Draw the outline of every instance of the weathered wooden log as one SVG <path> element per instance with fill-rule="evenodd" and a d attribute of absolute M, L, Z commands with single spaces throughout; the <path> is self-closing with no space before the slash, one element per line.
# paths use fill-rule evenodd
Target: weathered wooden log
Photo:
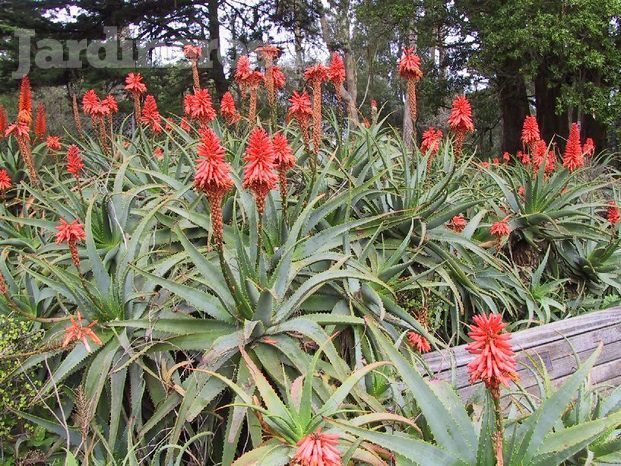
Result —
<path fill-rule="evenodd" d="M 592 370 L 590 376 L 593 383 L 616 385 L 621 384 L 621 308 L 612 308 L 606 310 L 590 313 L 513 333 L 512 344 L 516 353 L 520 386 L 526 389 L 533 389 L 537 386 L 536 367 L 544 365 L 550 377 L 555 384 L 560 383 L 575 371 L 579 360 L 584 361 L 601 342 L 603 349 Z M 467 365 L 473 358 L 463 345 L 457 347 L 425 354 L 423 358 L 433 377 L 451 382 L 464 400 L 469 400 L 481 384 L 470 385 Z"/>

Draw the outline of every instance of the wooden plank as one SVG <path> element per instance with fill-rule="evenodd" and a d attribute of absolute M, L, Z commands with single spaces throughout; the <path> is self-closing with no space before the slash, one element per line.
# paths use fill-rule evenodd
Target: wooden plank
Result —
<path fill-rule="evenodd" d="M 553 382 L 559 383 L 566 379 L 577 368 L 576 355 L 583 362 L 601 342 L 605 346 L 593 369 L 591 376 L 594 383 L 613 381 L 617 384 L 621 368 L 621 308 L 612 308 L 513 333 L 512 344 L 516 352 L 520 385 L 527 389 L 536 388 L 536 380 L 532 368 L 534 360 L 538 366 L 542 360 Z M 465 344 L 457 347 L 426 354 L 423 359 L 431 377 L 451 381 L 464 399 L 468 399 L 477 388 L 469 383 L 467 365 L 474 357 L 466 351 Z"/>

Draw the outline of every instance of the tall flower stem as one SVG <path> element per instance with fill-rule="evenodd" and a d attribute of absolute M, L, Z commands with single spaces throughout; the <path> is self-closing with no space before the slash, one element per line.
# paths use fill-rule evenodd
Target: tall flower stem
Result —
<path fill-rule="evenodd" d="M 416 142 L 416 126 L 417 114 L 416 91 L 416 81 L 413 79 L 408 79 L 407 85 L 408 108 L 412 124 L 412 142 Z"/>
<path fill-rule="evenodd" d="M 288 202 L 287 195 L 288 193 L 286 172 L 283 170 L 279 170 L 278 175 L 279 173 L 279 183 L 281 199 L 282 206 L 283 220 L 286 225 L 288 222 Z"/>
<path fill-rule="evenodd" d="M 24 162 L 28 170 L 31 180 L 34 185 L 39 185 L 39 180 L 34 163 L 31 148 L 28 140 L 24 137 L 18 136 L 17 140 L 20 151 L 24 159 Z"/>
<path fill-rule="evenodd" d="M 193 85 L 196 91 L 200 89 L 200 83 L 198 67 L 198 60 L 196 59 L 192 59 L 191 62 L 192 67 Z"/>
<path fill-rule="evenodd" d="M 76 126 L 77 131 L 79 135 L 82 135 L 82 128 L 77 99 L 77 95 L 73 93 L 72 98 L 72 104 L 74 121 Z"/>
<path fill-rule="evenodd" d="M 504 466 L 503 449 L 503 438 L 504 434 L 503 415 L 500 403 L 500 387 L 493 388 L 490 388 L 490 393 L 493 401 L 495 418 L 495 427 L 494 440 L 496 463 L 497 466 Z"/>
<path fill-rule="evenodd" d="M 107 141 L 106 126 L 104 117 L 101 117 L 98 122 L 99 134 L 100 142 L 105 154 L 108 154 L 109 152 Z"/>
<path fill-rule="evenodd" d="M 312 81 L 313 95 L 313 154 L 312 163 L 314 167 L 317 163 L 317 156 L 319 152 L 319 147 L 321 143 L 322 135 L 322 124 L 321 117 L 322 119 L 321 98 L 321 81 L 317 79 Z"/>
<path fill-rule="evenodd" d="M 248 115 L 249 125 L 250 129 L 254 128 L 256 123 L 256 119 L 257 97 L 257 92 L 258 90 L 256 86 L 251 86 L 250 91 L 250 97 L 249 102 Z"/>
<path fill-rule="evenodd" d="M 141 114 L 141 111 L 140 98 L 138 94 L 134 93 L 133 95 L 134 99 L 134 118 L 136 122 L 136 125 L 139 125 L 140 118 Z"/>
<path fill-rule="evenodd" d="M 256 266 L 258 270 L 260 264 L 261 252 L 263 241 L 262 235 L 263 233 L 263 222 L 264 202 L 264 198 L 262 199 L 257 198 L 257 216 L 258 214 L 257 221 L 257 247 Z"/>
<path fill-rule="evenodd" d="M 455 136 L 455 139 L 454 154 L 457 161 L 460 158 L 463 147 L 463 143 L 465 138 L 465 133 L 461 131 L 458 131 Z"/>

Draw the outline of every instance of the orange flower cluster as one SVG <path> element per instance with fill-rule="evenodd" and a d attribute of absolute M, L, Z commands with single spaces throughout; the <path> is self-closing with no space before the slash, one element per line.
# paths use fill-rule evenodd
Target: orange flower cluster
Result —
<path fill-rule="evenodd" d="M 420 148 L 421 153 L 427 156 L 427 168 L 430 168 L 433 160 L 439 151 L 440 145 L 443 135 L 441 130 L 430 127 L 423 134 L 423 139 Z"/>
<path fill-rule="evenodd" d="M 338 100 L 340 101 L 342 97 L 342 86 L 345 81 L 346 77 L 346 73 L 344 63 L 342 58 L 337 52 L 333 52 L 331 56 L 331 60 L 328 69 L 328 77 L 334 86 L 336 95 Z"/>
<path fill-rule="evenodd" d="M 465 96 L 458 96 L 453 102 L 451 112 L 448 121 L 449 126 L 455 134 L 455 157 L 460 158 L 464 140 L 467 133 L 474 131 L 474 125 L 472 119 L 472 110 L 469 102 Z"/>
<path fill-rule="evenodd" d="M 25 164 L 28 170 L 31 181 L 36 185 L 39 181 L 32 154 L 30 142 L 30 128 L 32 121 L 32 95 L 29 78 L 26 75 L 22 80 L 20 86 L 20 90 L 17 119 L 13 124 L 7 126 L 5 116 L 1 117 L 6 127 L 4 134 L 7 137 L 13 135 L 16 139 Z"/>
<path fill-rule="evenodd" d="M 209 128 L 201 129 L 201 141 L 198 148 L 199 159 L 197 161 L 194 183 L 195 188 L 206 195 L 210 204 L 212 222 L 214 238 L 219 249 L 221 252 L 223 245 L 223 226 L 221 205 L 224 195 L 233 185 L 233 181 L 230 175 L 230 167 L 225 160 L 225 152 L 218 137 L 213 130 Z"/>
<path fill-rule="evenodd" d="M 102 343 L 101 339 L 96 335 L 92 329 L 97 324 L 97 320 L 92 322 L 86 326 L 83 325 L 83 319 L 80 311 L 78 311 L 75 318 L 70 316 L 71 325 L 65 329 L 65 336 L 62 345 L 63 349 L 75 341 L 82 341 L 87 351 L 90 352 L 91 350 L 88 340 L 89 339 L 97 345 L 101 345 Z"/>
<path fill-rule="evenodd" d="M 564 154 L 563 155 L 563 166 L 572 172 L 584 165 L 584 157 L 582 147 L 580 141 L 580 130 L 577 123 L 572 123 Z"/>
<path fill-rule="evenodd" d="M 196 90 L 200 89 L 200 82 L 198 68 L 198 61 L 202 54 L 202 50 L 200 46 L 195 46 L 188 44 L 183 47 L 183 51 L 186 58 L 191 61 L 194 89 Z"/>
<path fill-rule="evenodd" d="M 131 94 L 133 98 L 134 102 L 134 119 L 139 120 L 141 113 L 141 107 L 140 100 L 141 96 L 147 92 L 146 84 L 144 84 L 142 75 L 139 73 L 129 73 L 125 80 L 125 90 Z"/>
<path fill-rule="evenodd" d="M 223 96 L 221 100 L 220 107 L 220 113 L 225 119 L 228 124 L 231 125 L 238 123 L 241 117 L 236 108 L 234 99 L 231 92 L 227 91 Z"/>
<path fill-rule="evenodd" d="M 508 219 L 507 217 L 503 219 L 494 223 L 490 229 L 490 233 L 494 236 L 500 241 L 502 237 L 510 235 L 511 231 L 510 227 L 508 223 Z"/>
<path fill-rule="evenodd" d="M 158 110 L 157 105 L 155 98 L 151 95 L 147 95 L 145 99 L 144 105 L 141 116 L 139 121 L 144 124 L 151 129 L 154 133 L 160 133 L 162 130 L 161 120 L 161 116 Z"/>
<path fill-rule="evenodd" d="M 409 331 L 407 335 L 408 342 L 410 346 L 420 353 L 425 353 L 431 351 L 431 346 L 428 340 L 423 336 L 415 332 Z"/>
<path fill-rule="evenodd" d="M 69 247 L 73 264 L 79 272 L 80 260 L 77 245 L 78 241 L 84 241 L 86 238 L 84 227 L 78 220 L 74 220 L 70 223 L 61 218 L 59 225 L 56 227 L 57 231 L 55 240 L 57 244 L 67 243 Z"/>
<path fill-rule="evenodd" d="M 341 454 L 337 447 L 339 440 L 339 436 L 334 434 L 323 434 L 320 427 L 316 432 L 307 435 L 297 442 L 297 449 L 292 461 L 292 465 L 307 466 L 342 466 Z"/>
<path fill-rule="evenodd" d="M 467 220 L 465 218 L 463 214 L 459 214 L 455 216 L 454 216 L 448 224 L 448 228 L 458 233 L 459 233 L 463 232 L 467 224 Z"/>
<path fill-rule="evenodd" d="M 3 196 L 7 190 L 11 188 L 12 184 L 11 178 L 10 177 L 7 171 L 3 169 L 0 169 L 0 192 Z"/>
<path fill-rule="evenodd" d="M 261 127 L 253 130 L 250 134 L 244 160 L 245 161 L 243 186 L 253 191 L 259 216 L 263 216 L 265 199 L 270 190 L 275 188 L 278 177 L 273 171 L 275 168 L 275 156 L 272 143 L 267 133 Z"/>
<path fill-rule="evenodd" d="M 67 172 L 72 174 L 79 182 L 80 174 L 84 167 L 79 148 L 75 145 L 69 145 L 67 153 Z"/>
<path fill-rule="evenodd" d="M 309 120 L 313 117 L 313 111 L 308 93 L 305 91 L 300 94 L 296 91 L 292 91 L 294 92 L 289 100 L 290 104 L 287 115 L 288 119 L 294 118 L 297 122 L 301 130 L 306 150 L 310 150 Z"/>
<path fill-rule="evenodd" d="M 5 133 L 9 124 L 8 120 L 8 116 L 5 108 L 1 105 L 0 106 L 0 140 L 1 140 L 5 137 Z"/>
<path fill-rule="evenodd" d="M 35 130 L 34 128 L 35 139 L 41 140 L 45 137 L 46 131 L 46 116 L 44 104 L 38 103 L 35 119 Z"/>
<path fill-rule="evenodd" d="M 202 128 L 208 124 L 208 123 L 216 118 L 216 113 L 214 109 L 210 93 L 207 89 L 195 89 L 194 94 L 187 94 L 184 98 L 184 111 L 186 116 L 191 119 L 198 121 Z"/>
<path fill-rule="evenodd" d="M 471 382 L 482 381 L 489 390 L 497 391 L 501 384 L 508 386 L 510 380 L 517 380 L 516 365 L 513 351 L 510 342 L 511 334 L 504 332 L 506 325 L 499 314 L 492 314 L 488 315 L 477 315 L 473 317 L 474 324 L 470 326 L 469 336 L 473 341 L 467 345 L 466 349 L 477 357 L 468 365 Z"/>
<path fill-rule="evenodd" d="M 46 146 L 48 150 L 53 151 L 59 151 L 61 148 L 60 138 L 57 136 L 53 136 L 51 135 L 47 137 L 46 142 Z"/>
<path fill-rule="evenodd" d="M 614 201 L 610 201 L 607 211 L 607 219 L 610 224 L 614 226 L 618 223 L 620 222 L 621 218 L 619 206 Z"/>

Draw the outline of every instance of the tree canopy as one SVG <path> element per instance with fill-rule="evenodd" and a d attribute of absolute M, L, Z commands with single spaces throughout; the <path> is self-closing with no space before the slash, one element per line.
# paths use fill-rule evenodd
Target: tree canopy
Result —
<path fill-rule="evenodd" d="M 16 88 L 12 75 L 17 68 L 18 42 L 14 35 L 18 29 L 35 30 L 29 48 L 34 57 L 40 39 L 100 41 L 106 37 L 106 27 L 116 27 L 126 38 L 156 40 L 172 45 L 201 40 L 216 40 L 220 49 L 210 51 L 210 66 L 200 69 L 204 79 L 209 79 L 216 94 L 221 95 L 229 88 L 232 65 L 240 54 L 262 42 L 272 42 L 288 51 L 282 60 L 291 78 L 300 77 L 304 67 L 334 51 L 343 54 L 347 71 L 346 96 L 350 111 L 362 117 L 370 113 L 370 100 L 377 100 L 394 125 L 408 124 L 403 109 L 405 85 L 394 68 L 404 46 L 415 47 L 423 63 L 424 79 L 420 82 L 418 133 L 444 115 L 452 97 L 463 92 L 471 97 L 482 152 L 519 151 L 521 124 L 527 114 L 537 115 L 544 139 L 567 136 L 570 122 L 579 121 L 584 135 L 594 138 L 598 147 L 616 148 L 618 139 L 619 87 L 621 68 L 620 0 L 458 0 L 449 3 L 436 0 L 328 0 L 262 0 L 251 3 L 234 0 L 175 1 L 137 0 L 76 0 L 69 2 L 57 0 L 12 0 L 0 9 L 0 92 L 7 93 Z M 92 68 L 82 54 L 82 68 L 33 68 L 30 75 L 35 86 L 96 87 L 99 82 L 120 82 L 128 69 Z M 147 69 L 142 72 L 166 81 L 159 98 L 172 105 L 179 105 L 179 97 L 192 83 L 174 68 Z"/>

